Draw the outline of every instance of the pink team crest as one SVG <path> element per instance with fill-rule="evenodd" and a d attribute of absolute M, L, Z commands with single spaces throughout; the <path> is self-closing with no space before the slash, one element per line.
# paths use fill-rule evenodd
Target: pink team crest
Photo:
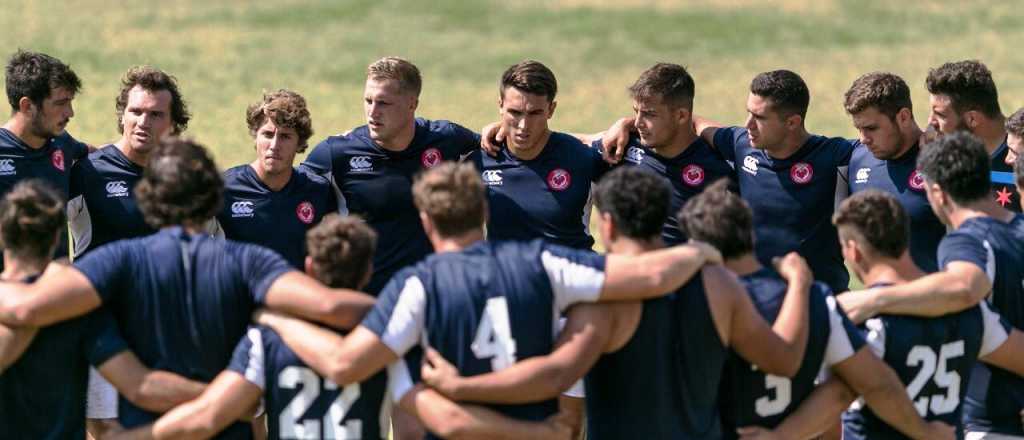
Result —
<path fill-rule="evenodd" d="M 297 216 L 300 221 L 306 224 L 310 224 L 313 222 L 315 215 L 315 211 L 313 205 L 307 201 L 303 201 L 297 206 L 296 211 Z"/>
<path fill-rule="evenodd" d="M 558 168 L 551 171 L 547 177 L 547 181 L 549 188 L 555 191 L 562 191 L 568 188 L 571 183 L 571 176 L 569 172 L 563 169 Z"/>
<path fill-rule="evenodd" d="M 429 148 L 422 153 L 421 158 L 422 165 L 426 168 L 430 168 L 434 167 L 439 164 L 442 160 L 442 156 L 440 152 L 437 148 Z"/>
<path fill-rule="evenodd" d="M 704 182 L 705 174 L 703 168 L 698 165 L 690 164 L 685 167 L 682 172 L 682 178 L 684 183 L 690 186 L 698 186 Z"/>
<path fill-rule="evenodd" d="M 910 175 L 908 181 L 909 186 L 913 189 L 921 192 L 924 188 L 924 177 L 915 169 Z"/>
<path fill-rule="evenodd" d="M 798 162 L 791 167 L 790 172 L 791 178 L 795 183 L 804 184 L 810 182 L 813 176 L 813 169 L 810 164 L 803 162 Z"/>
<path fill-rule="evenodd" d="M 54 167 L 61 171 L 65 171 L 64 159 L 64 155 L 62 151 L 58 149 L 53 152 L 51 156 L 52 163 Z"/>

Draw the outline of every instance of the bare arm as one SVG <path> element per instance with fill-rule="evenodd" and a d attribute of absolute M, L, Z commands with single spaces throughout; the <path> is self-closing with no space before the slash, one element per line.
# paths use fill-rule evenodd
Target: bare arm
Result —
<path fill-rule="evenodd" d="M 205 383 L 194 381 L 174 373 L 158 370 L 152 370 L 147 367 L 128 349 L 110 358 L 98 367 L 98 371 L 117 389 L 119 393 L 134 404 L 149 411 L 161 413 L 169 410 L 200 395 L 206 387 Z"/>
<path fill-rule="evenodd" d="M 705 139 L 705 141 L 714 146 L 714 136 L 718 128 L 722 128 L 723 124 L 711 120 L 697 115 L 693 115 L 693 120 L 695 131 L 698 135 Z"/>
<path fill-rule="evenodd" d="M 508 440 L 529 438 L 534 439 L 569 439 L 570 428 L 553 420 L 545 422 L 529 422 L 512 419 L 485 408 L 454 403 L 433 390 L 418 385 L 402 397 L 400 404 L 404 410 L 417 416 L 430 431 L 443 438 L 452 439 L 483 439 Z"/>
<path fill-rule="evenodd" d="M 842 413 L 857 397 L 853 390 L 840 380 L 834 377 L 816 387 L 810 395 L 799 405 L 797 409 L 772 430 L 767 431 L 759 427 L 742 427 L 737 430 L 743 440 L 762 439 L 807 439 L 816 437 L 830 428 L 838 419 Z"/>
<path fill-rule="evenodd" d="M 467 377 L 460 377 L 456 368 L 449 363 L 438 353 L 431 349 L 426 349 L 422 375 L 422 381 L 455 401 L 514 404 L 535 402 L 556 397 L 583 376 L 598 359 L 610 336 L 609 322 L 611 317 L 608 305 L 592 304 L 578 304 L 569 310 L 566 325 L 556 342 L 556 348 L 550 355 L 527 358 L 499 371 Z"/>
<path fill-rule="evenodd" d="M 948 264 L 945 270 L 927 275 L 907 283 L 862 291 L 849 292 L 836 297 L 852 321 L 858 324 L 880 313 L 915 316 L 934 317 L 961 311 L 976 305 L 989 294 L 992 288 L 991 283 L 986 274 L 975 264 L 962 261 L 955 261 Z"/>
<path fill-rule="evenodd" d="M 283 275 L 273 282 L 266 294 L 264 302 L 268 308 L 325 324 L 343 330 L 355 328 L 374 304 L 374 298 L 363 293 L 347 289 L 330 289 L 308 276 L 297 271 L 291 271 Z"/>
<path fill-rule="evenodd" d="M 270 327 L 278 333 L 287 346 L 293 350 L 299 358 L 320 375 L 330 379 L 340 386 L 363 381 L 400 358 L 386 346 L 376 334 L 361 326 L 344 337 L 332 331 L 296 318 L 271 312 L 260 312 L 257 316 L 257 322 Z"/>
<path fill-rule="evenodd" d="M 0 374 L 4 371 L 11 365 L 18 360 L 23 353 L 30 345 L 35 336 L 38 329 L 37 327 L 20 327 L 10 328 L 0 324 Z"/>
<path fill-rule="evenodd" d="M 608 255 L 606 260 L 605 279 L 598 299 L 603 302 L 614 301 L 637 301 L 652 298 L 666 294 L 678 288 L 691 279 L 705 264 L 721 262 L 721 255 L 717 250 L 706 244 L 692 241 L 686 244 L 644 253 L 638 256 L 630 256 L 614 254 Z"/>
<path fill-rule="evenodd" d="M 1024 378 L 1024 333 L 1014 328 L 1009 334 L 1007 340 L 996 349 L 979 360 L 989 364 L 1012 372 Z"/>
<path fill-rule="evenodd" d="M 262 390 L 234 371 L 224 371 L 218 375 L 206 390 L 197 398 L 179 406 L 164 415 L 153 424 L 121 433 L 112 438 L 116 440 L 171 439 L 187 438 L 192 439 L 204 439 L 212 437 L 232 423 L 253 412 L 262 394 Z"/>
<path fill-rule="evenodd" d="M 79 271 L 73 267 L 59 263 L 51 263 L 41 277 L 32 284 L 14 283 L 0 283 L 0 323 L 16 327 L 29 326 L 41 327 L 82 315 L 101 305 L 101 299 L 89 280 Z"/>

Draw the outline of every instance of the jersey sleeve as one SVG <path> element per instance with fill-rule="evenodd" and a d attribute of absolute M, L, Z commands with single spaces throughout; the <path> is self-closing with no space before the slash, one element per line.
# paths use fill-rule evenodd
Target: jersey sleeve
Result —
<path fill-rule="evenodd" d="M 992 310 L 986 301 L 982 301 L 978 304 L 981 310 L 983 321 L 983 332 L 981 344 L 978 357 L 983 357 L 994 351 L 1007 341 L 1009 334 L 1012 330 L 1012 326 L 996 312 Z"/>
<path fill-rule="evenodd" d="M 884 358 L 886 350 L 886 331 L 884 323 L 881 318 L 872 318 L 863 323 L 866 330 L 866 340 L 872 352 L 879 358 Z"/>
<path fill-rule="evenodd" d="M 86 359 L 94 366 L 100 366 L 112 357 L 128 349 L 127 343 L 123 338 L 113 316 L 106 307 L 100 307 L 85 316 L 84 344 Z"/>
<path fill-rule="evenodd" d="M 377 335 L 386 346 L 399 356 L 403 356 L 419 342 L 425 326 L 426 294 L 425 288 L 420 278 L 415 273 L 401 273 L 390 280 L 378 297 L 376 304 L 363 321 L 361 325 Z"/>
<path fill-rule="evenodd" d="M 330 137 L 314 147 L 302 164 L 306 168 L 316 174 L 321 175 L 326 175 L 333 172 L 333 150 Z"/>
<path fill-rule="evenodd" d="M 388 395 L 392 401 L 397 404 L 417 383 L 421 381 L 420 372 L 420 366 L 422 363 L 422 349 L 419 347 L 415 347 L 386 368 L 388 377 L 387 390 Z"/>
<path fill-rule="evenodd" d="M 262 333 L 259 327 L 250 326 L 245 334 L 238 343 L 235 348 L 227 369 L 241 375 L 249 382 L 263 390 L 265 389 L 265 349 L 263 341 Z"/>
<path fill-rule="evenodd" d="M 563 311 L 573 304 L 580 302 L 593 302 L 597 300 L 605 281 L 605 257 L 596 253 L 545 243 L 541 248 L 539 259 L 550 283 L 557 310 Z"/>
<path fill-rule="evenodd" d="M 852 357 L 866 342 L 861 333 L 847 317 L 832 295 L 827 294 L 826 300 L 830 330 L 823 361 L 825 367 L 830 367 Z"/>
<path fill-rule="evenodd" d="M 853 152 L 860 143 L 858 140 L 852 139 L 847 139 L 839 138 L 835 145 L 835 166 L 838 168 L 849 166 Z"/>
<path fill-rule="evenodd" d="M 586 152 L 589 156 L 589 160 L 593 168 L 592 181 L 593 183 L 597 183 L 604 175 L 606 173 L 611 170 L 612 165 L 606 162 L 603 157 L 600 149 L 590 148 L 586 148 Z M 600 142 L 599 140 L 594 142 Z"/>
<path fill-rule="evenodd" d="M 240 267 L 242 279 L 248 286 L 254 301 L 262 304 L 267 292 L 274 281 L 287 272 L 294 270 L 284 258 L 274 251 L 260 246 L 248 244 L 239 244 L 245 247 L 240 254 Z"/>
<path fill-rule="evenodd" d="M 988 277 L 991 283 L 995 280 L 995 259 L 992 247 L 986 242 L 963 232 L 953 231 L 941 240 L 937 253 L 939 266 L 944 270 L 949 263 L 956 261 L 963 261 L 977 265 Z"/>
<path fill-rule="evenodd" d="M 736 147 L 740 144 L 743 137 L 747 136 L 747 130 L 743 128 L 734 126 L 732 127 L 724 127 L 718 128 L 715 132 L 713 139 L 714 148 L 720 152 L 726 160 L 735 163 L 736 157 Z"/>
<path fill-rule="evenodd" d="M 460 156 L 464 156 L 480 149 L 481 147 L 481 135 L 458 124 L 454 123 L 450 123 L 453 138 L 458 146 L 459 154 Z"/>
<path fill-rule="evenodd" d="M 131 282 L 131 269 L 132 259 L 129 254 L 131 250 L 124 242 L 114 242 L 97 248 L 74 262 L 74 266 L 88 279 L 104 303 L 108 302 L 118 293 L 125 290 L 122 287 Z"/>
<path fill-rule="evenodd" d="M 62 148 L 67 156 L 67 160 L 69 164 L 83 159 L 87 157 L 89 153 L 89 149 L 88 145 L 76 139 L 65 131 L 60 137 L 62 138 Z"/>

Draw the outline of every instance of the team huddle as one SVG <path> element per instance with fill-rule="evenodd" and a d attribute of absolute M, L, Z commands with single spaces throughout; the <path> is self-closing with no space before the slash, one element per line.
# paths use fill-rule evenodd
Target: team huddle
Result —
<path fill-rule="evenodd" d="M 860 136 L 856 140 L 811 134 L 804 125 L 811 94 L 800 76 L 786 69 L 760 73 L 750 83 L 745 125 L 729 126 L 698 116 L 693 77 L 679 64 L 655 63 L 628 88 L 633 114 L 594 134 L 560 133 L 547 126 L 556 108 L 557 80 L 550 69 L 537 61 L 518 62 L 501 74 L 498 121 L 476 133 L 454 122 L 416 117 L 422 82 L 417 66 L 401 58 L 385 57 L 368 66 L 364 94 L 366 124 L 317 143 L 302 164 L 294 163 L 315 133 L 306 99 L 291 89 L 267 92 L 244 113 L 256 157 L 220 173 L 206 146 L 182 136 L 192 116 L 174 76 L 151 66 L 136 66 L 125 72 L 115 104 L 119 140 L 98 148 L 76 140 L 66 131 L 82 81 L 68 65 L 46 54 L 18 50 L 8 61 L 4 75 L 12 116 L 0 130 L 0 240 L 0 430 L 4 438 L 157 438 L 386 439 L 449 438 L 512 439 L 806 439 L 1024 439 L 1024 244 L 1020 189 L 1024 187 L 1024 109 L 1004 117 L 990 70 L 976 60 L 945 63 L 927 74 L 930 114 L 925 130 L 915 122 L 909 87 L 897 74 L 874 72 L 859 77 L 845 93 L 844 107 Z M 851 271 L 866 289 L 849 292 Z M 606 254 L 593 251 L 596 236 Z"/>

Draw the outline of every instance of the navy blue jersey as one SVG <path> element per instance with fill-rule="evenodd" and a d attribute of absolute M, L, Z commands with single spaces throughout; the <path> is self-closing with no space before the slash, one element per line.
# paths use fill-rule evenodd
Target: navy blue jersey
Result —
<path fill-rule="evenodd" d="M 96 249 L 75 262 L 75 266 L 86 276 L 119 323 L 129 346 L 148 368 L 170 371 L 195 380 L 208 382 L 227 366 L 235 346 L 245 332 L 252 312 L 259 305 L 270 286 L 279 276 L 293 269 L 277 253 L 256 245 L 220 240 L 205 234 L 188 234 L 179 227 L 170 227 L 146 237 L 117 241 Z M 122 426 L 132 427 L 153 421 L 156 415 L 137 408 L 122 397 L 119 402 L 119 416 Z M 234 429 L 251 433 L 248 425 L 236 424 Z"/>
<path fill-rule="evenodd" d="M 940 267 L 945 268 L 947 264 L 956 261 L 974 263 L 988 275 L 993 287 L 987 299 L 988 304 L 1012 325 L 1018 328 L 1024 328 L 1024 272 L 1024 236 L 1021 232 L 1024 219 L 1019 213 L 1010 225 L 988 217 L 978 217 L 967 220 L 956 230 L 947 235 L 940 244 L 938 254 Z M 1024 436 L 1019 413 L 1024 407 L 1024 380 L 1009 371 L 979 363 L 972 373 L 964 411 L 965 428 L 969 431 L 992 432 L 1020 436 Z"/>
<path fill-rule="evenodd" d="M 854 150 L 850 163 L 850 194 L 870 189 L 880 190 L 895 196 L 910 217 L 910 234 L 909 247 L 911 256 L 916 265 L 927 272 L 934 272 L 938 270 L 936 254 L 939 242 L 946 233 L 946 226 L 935 216 L 926 197 L 923 177 L 915 167 L 919 150 L 917 144 L 897 159 L 883 160 L 875 158 L 867 148 L 861 145 Z"/>
<path fill-rule="evenodd" d="M 395 272 L 422 259 L 433 251 L 424 231 L 412 199 L 411 188 L 413 177 L 422 170 L 433 167 L 446 160 L 458 160 L 464 155 L 480 148 L 479 136 L 462 126 L 446 121 L 433 121 L 417 118 L 414 138 L 406 149 L 400 152 L 385 150 L 374 143 L 366 126 L 360 126 L 347 135 L 329 137 L 314 148 L 303 165 L 328 178 L 339 192 L 339 209 L 344 214 L 351 213 L 361 215 L 378 234 L 377 248 L 374 257 L 374 272 L 366 291 L 372 294 L 377 294 Z"/>
<path fill-rule="evenodd" d="M 337 200 L 333 189 L 327 179 L 302 168 L 295 169 L 289 181 L 278 191 L 272 190 L 263 183 L 250 165 L 240 165 L 227 170 L 223 175 L 225 187 L 222 210 L 217 216 L 217 221 L 226 239 L 262 245 L 279 253 L 296 269 L 303 270 L 306 254 L 306 232 L 320 222 L 324 215 L 337 210 Z"/>
<path fill-rule="evenodd" d="M 677 214 L 686 202 L 692 197 L 702 192 L 705 187 L 722 178 L 728 178 L 735 180 L 734 170 L 721 154 L 700 136 L 676 157 L 668 158 L 660 155 L 652 149 L 642 146 L 638 136 L 631 135 L 627 151 L 620 165 L 637 165 L 643 169 L 649 170 L 666 179 L 672 188 L 669 214 L 663 226 L 662 233 L 663 241 L 668 245 L 680 244 L 687 240 L 677 224 Z M 592 146 L 599 150 L 603 148 L 601 140 L 595 140 Z"/>
<path fill-rule="evenodd" d="M 154 233 L 155 229 L 146 223 L 134 197 L 134 187 L 142 179 L 143 167 L 131 162 L 115 145 L 108 145 L 88 155 L 87 159 L 77 161 L 70 171 L 70 200 L 68 206 L 68 214 L 74 245 L 75 258 L 81 257 L 85 252 L 112 241 L 143 236 Z"/>
<path fill-rule="evenodd" d="M 1007 179 L 998 179 L 993 178 L 992 185 L 992 193 L 994 198 L 1003 208 L 1020 213 L 1021 209 L 1020 199 L 1013 179 L 1014 171 L 1012 166 L 1005 163 L 1005 159 L 1009 151 L 1006 139 L 1000 145 L 992 154 L 990 165 L 993 176 L 1001 175 Z"/>
<path fill-rule="evenodd" d="M 39 149 L 31 148 L 11 132 L 0 127 L 0 198 L 10 191 L 20 180 L 32 178 L 40 179 L 51 185 L 66 197 L 70 194 L 69 187 L 70 171 L 74 162 L 87 156 L 89 148 L 66 133 L 50 139 Z M 60 234 L 55 257 L 68 257 L 68 243 L 67 234 Z"/>
<path fill-rule="evenodd" d="M 756 255 L 763 265 L 770 266 L 772 258 L 796 251 L 806 259 L 816 279 L 825 282 L 835 293 L 848 290 L 849 274 L 843 262 L 837 232 L 830 220 L 835 207 L 848 189 L 845 176 L 852 152 L 857 142 L 839 138 L 811 135 L 800 149 L 786 159 L 772 159 L 765 151 L 751 146 L 747 130 L 740 127 L 718 128 L 714 138 L 714 146 L 735 166 L 740 194 L 753 210 Z"/>
<path fill-rule="evenodd" d="M 867 338 L 873 351 L 893 369 L 907 388 L 908 395 L 922 418 L 929 421 L 941 421 L 955 427 L 960 432 L 962 403 L 967 393 L 966 383 L 978 358 L 987 355 L 1005 342 L 1011 327 L 984 303 L 965 311 L 934 318 L 907 316 L 883 315 L 866 321 Z M 856 440 L 877 439 L 899 439 L 908 438 L 886 424 L 869 408 L 858 400 L 843 417 L 844 438 Z"/>
<path fill-rule="evenodd" d="M 594 253 L 550 244 L 538 239 L 530 242 L 478 242 L 461 251 L 434 254 L 415 266 L 399 272 L 382 292 L 375 307 L 361 324 L 379 336 L 384 344 L 401 357 L 422 341 L 437 350 L 457 367 L 462 377 L 502 370 L 520 359 L 549 354 L 552 350 L 560 314 L 573 303 L 597 300 L 604 280 L 604 257 Z M 494 409 L 517 419 L 542 420 L 557 412 L 557 400 L 552 399 L 541 402 L 519 405 L 490 405 Z M 419 363 L 409 362 L 411 377 L 418 377 Z M 397 399 L 408 390 L 394 390 Z"/>
<path fill-rule="evenodd" d="M 102 308 L 86 315 L 39 329 L 31 344 L 17 361 L 0 374 L 0 424 L 5 438 L 28 439 L 52 439 L 85 438 L 85 402 L 90 364 L 98 366 L 127 348 L 110 313 Z"/>
<path fill-rule="evenodd" d="M 595 242 L 589 233 L 590 197 L 591 186 L 608 168 L 598 151 L 590 148 L 569 135 L 552 131 L 547 143 L 536 158 L 529 160 L 519 160 L 504 146 L 495 158 L 478 150 L 471 155 L 472 161 L 481 172 L 487 191 L 489 210 L 487 232 L 489 240 L 525 240 L 544 238 L 554 243 L 580 249 L 591 249 Z"/>
<path fill-rule="evenodd" d="M 333 439 L 387 439 L 390 406 L 384 404 L 388 376 L 382 371 L 362 382 L 340 387 L 330 380 L 320 376 L 297 357 L 272 328 L 251 327 L 235 349 L 229 368 L 263 390 L 269 440 L 302 438 Z"/>
<path fill-rule="evenodd" d="M 735 428 L 745 426 L 761 426 L 773 428 L 799 407 L 800 403 L 810 395 L 820 372 L 853 356 L 865 343 L 863 337 L 837 304 L 828 287 L 821 283 L 814 283 L 809 298 L 809 333 L 805 356 L 796 375 L 792 379 L 764 373 L 732 351 L 722 381 L 722 416 L 725 438 L 737 438 Z M 764 268 L 759 271 L 740 277 L 758 311 L 767 322 L 774 322 L 777 318 L 785 298 L 787 282 L 771 269 Z"/>

